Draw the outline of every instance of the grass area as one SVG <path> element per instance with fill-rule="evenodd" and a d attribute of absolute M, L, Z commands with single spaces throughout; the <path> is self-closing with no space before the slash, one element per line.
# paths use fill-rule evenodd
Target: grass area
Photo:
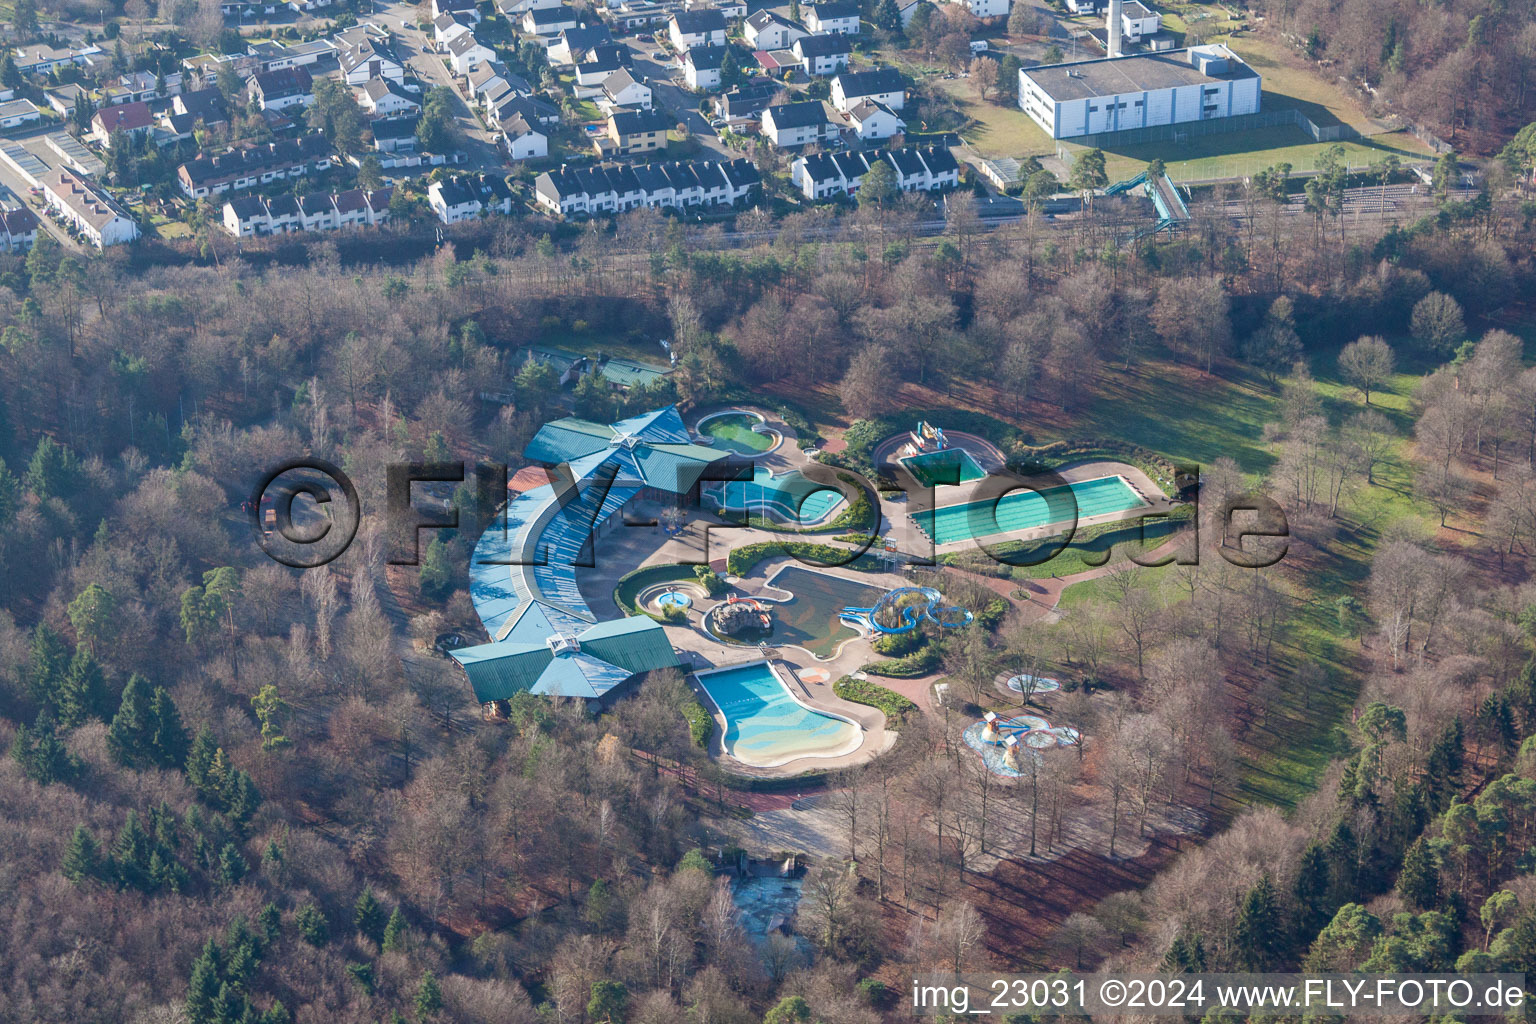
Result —
<path fill-rule="evenodd" d="M 1315 171 L 1332 143 L 1315 142 L 1298 126 L 1285 125 L 1242 132 L 1196 137 L 1183 142 L 1166 141 L 1106 149 L 1108 175 L 1112 181 L 1125 180 L 1139 173 L 1154 156 L 1165 160 L 1169 176 L 1176 181 L 1195 181 L 1220 178 L 1247 177 L 1281 162 L 1290 163 L 1295 171 Z M 1353 169 L 1378 163 L 1388 154 L 1396 155 L 1403 163 L 1430 159 L 1429 148 L 1406 131 L 1342 142 L 1345 162 Z M 1080 151 L 1086 148 L 1067 143 L 1068 150 Z M 1267 109 L 1272 97 L 1264 95 Z"/>
<path fill-rule="evenodd" d="M 917 706 L 907 698 L 889 689 L 868 681 L 855 679 L 849 676 L 843 676 L 834 683 L 833 690 L 838 697 L 851 702 L 876 708 L 884 712 L 886 728 L 891 729 L 898 728 L 909 713 L 917 710 Z"/>
<path fill-rule="evenodd" d="M 630 613 L 643 614 L 636 602 L 640 592 L 653 585 L 680 581 L 697 582 L 696 567 L 691 564 L 673 563 L 643 567 L 622 576 L 615 587 L 613 599 L 620 608 Z"/>
<path fill-rule="evenodd" d="M 664 371 L 668 368 L 665 356 L 654 342 L 635 342 L 615 334 L 593 332 L 577 333 L 565 328 L 544 332 L 535 344 L 559 349 L 576 354 L 595 358 L 600 355 L 624 358 Z"/>

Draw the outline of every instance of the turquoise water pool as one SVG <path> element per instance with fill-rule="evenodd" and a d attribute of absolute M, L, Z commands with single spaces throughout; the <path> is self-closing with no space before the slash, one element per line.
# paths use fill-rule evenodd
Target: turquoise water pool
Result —
<path fill-rule="evenodd" d="M 754 469 L 753 482 L 732 481 L 717 485 L 712 490 L 713 497 L 725 510 L 761 515 L 771 515 L 779 520 L 808 524 L 820 522 L 832 513 L 844 500 L 841 492 L 832 487 L 814 483 L 793 470 L 778 477 L 765 467 L 759 466 Z"/>
<path fill-rule="evenodd" d="M 768 662 L 759 662 L 697 675 L 698 680 L 725 718 L 724 751 L 744 763 L 767 768 L 804 756 L 832 756 L 850 751 L 858 742 L 859 730 L 853 723 L 807 708 L 793 699 Z"/>
<path fill-rule="evenodd" d="M 973 502 L 914 513 L 913 520 L 937 545 L 1066 522 L 1072 518 L 1072 503 L 1065 492 L 1076 502 L 1076 516 L 1079 521 L 1092 517 L 1138 508 L 1146 503 L 1119 475 L 1102 477 L 1039 491 L 1014 490 L 999 499 Z"/>
<path fill-rule="evenodd" d="M 966 450 L 959 448 L 951 448 L 907 457 L 899 461 L 924 486 L 937 486 L 941 484 L 960 484 L 980 479 L 986 475 L 984 470 Z"/>

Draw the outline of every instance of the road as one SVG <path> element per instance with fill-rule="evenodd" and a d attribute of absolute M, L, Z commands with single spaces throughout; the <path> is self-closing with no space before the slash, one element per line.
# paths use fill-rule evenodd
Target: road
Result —
<path fill-rule="evenodd" d="M 632 52 L 632 73 L 651 87 L 653 94 L 653 106 L 670 111 L 687 127 L 690 133 L 706 151 L 705 156 L 726 160 L 734 159 L 743 155 L 726 147 L 698 108 L 699 99 L 670 78 L 672 69 L 651 59 L 650 54 L 656 49 L 653 44 L 632 35 L 621 40 Z"/>

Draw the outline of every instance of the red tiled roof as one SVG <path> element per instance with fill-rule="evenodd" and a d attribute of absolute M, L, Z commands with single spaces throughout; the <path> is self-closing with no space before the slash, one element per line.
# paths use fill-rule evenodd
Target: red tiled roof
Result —
<path fill-rule="evenodd" d="M 147 128 L 152 124 L 152 115 L 146 102 L 133 102 L 125 104 L 103 107 L 97 111 L 95 118 L 99 119 L 103 130 L 108 134 L 119 130 L 129 131 Z"/>

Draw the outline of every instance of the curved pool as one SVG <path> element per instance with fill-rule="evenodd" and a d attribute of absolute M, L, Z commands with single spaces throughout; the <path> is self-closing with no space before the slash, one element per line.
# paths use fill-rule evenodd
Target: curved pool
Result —
<path fill-rule="evenodd" d="M 687 609 L 692 606 L 693 600 L 691 596 L 680 591 L 671 590 L 659 594 L 656 598 L 657 604 L 664 609 L 673 608 Z"/>
<path fill-rule="evenodd" d="M 812 709 L 795 696 L 771 663 L 764 661 L 699 673 L 695 677 L 726 721 L 723 742 L 724 752 L 747 765 L 771 768 L 804 757 L 834 757 L 853 752 L 862 741 L 862 729 L 851 720 Z"/>
<path fill-rule="evenodd" d="M 819 523 L 826 519 L 844 503 L 844 496 L 838 489 L 811 481 L 795 470 L 777 476 L 761 465 L 754 467 L 753 481 L 731 481 L 711 486 L 706 493 L 724 510 L 766 516 L 781 522 L 808 525 Z"/>

